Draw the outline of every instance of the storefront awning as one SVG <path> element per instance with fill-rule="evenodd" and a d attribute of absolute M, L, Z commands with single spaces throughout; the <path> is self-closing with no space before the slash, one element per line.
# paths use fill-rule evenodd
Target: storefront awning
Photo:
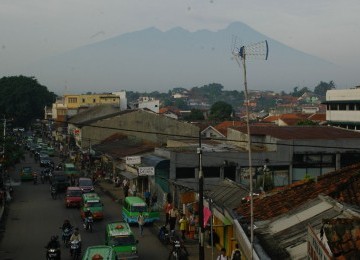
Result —
<path fill-rule="evenodd" d="M 119 174 L 125 177 L 130 180 L 137 178 L 138 176 L 137 174 L 126 171 L 120 171 Z"/>

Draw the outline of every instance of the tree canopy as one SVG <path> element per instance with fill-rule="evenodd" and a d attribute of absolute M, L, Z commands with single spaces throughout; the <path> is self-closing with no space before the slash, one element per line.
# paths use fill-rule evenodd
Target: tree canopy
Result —
<path fill-rule="evenodd" d="M 223 101 L 218 101 L 211 106 L 210 112 L 209 119 L 217 121 L 222 121 L 231 119 L 233 112 L 233 107 L 229 104 Z"/>
<path fill-rule="evenodd" d="M 22 75 L 20 76 L 16 76 L 4 77 L 0 79 L 0 110 L 6 118 L 12 119 L 13 125 L 26 127 L 26 126 L 30 125 L 33 120 L 44 117 L 44 110 L 45 106 L 51 106 L 54 101 L 55 103 L 56 96 L 53 92 L 49 92 L 45 86 L 39 84 L 37 80 L 33 77 L 27 77 Z"/>
<path fill-rule="evenodd" d="M 331 81 L 328 83 L 321 81 L 314 89 L 314 93 L 320 96 L 326 96 L 326 93 L 328 90 L 335 89 L 335 85 L 333 81 Z"/>

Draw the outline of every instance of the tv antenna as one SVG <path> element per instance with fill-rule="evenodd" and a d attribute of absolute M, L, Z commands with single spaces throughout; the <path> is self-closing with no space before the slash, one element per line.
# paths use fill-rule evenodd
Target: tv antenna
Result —
<path fill-rule="evenodd" d="M 249 164 L 249 174 L 250 206 L 250 246 L 251 244 L 250 253 L 250 259 L 253 259 L 254 237 L 254 225 L 253 202 L 253 178 L 252 161 L 251 144 L 251 140 L 249 118 L 249 100 L 247 84 L 246 65 L 246 59 L 254 60 L 258 59 L 263 60 L 267 60 L 269 48 L 268 47 L 268 43 L 266 40 L 260 42 L 247 45 L 239 48 L 235 48 L 232 52 L 233 56 L 240 68 L 243 68 L 244 85 L 244 89 L 246 113 L 246 119 L 248 140 L 247 144 Z"/>

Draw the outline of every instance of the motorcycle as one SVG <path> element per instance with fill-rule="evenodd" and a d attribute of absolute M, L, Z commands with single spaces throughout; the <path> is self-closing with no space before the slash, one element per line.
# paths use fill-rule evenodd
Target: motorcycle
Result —
<path fill-rule="evenodd" d="M 46 254 L 46 259 L 49 260 L 60 260 L 61 258 L 61 253 L 60 248 L 48 248 Z"/>
<path fill-rule="evenodd" d="M 70 242 L 70 254 L 73 260 L 79 260 L 81 255 L 81 242 L 77 240 L 75 240 Z"/>
<path fill-rule="evenodd" d="M 43 185 L 45 182 L 45 174 L 42 173 L 40 176 L 41 182 Z"/>
<path fill-rule="evenodd" d="M 188 258 L 189 254 L 185 246 L 181 240 L 175 236 L 172 241 L 172 246 L 173 244 L 172 251 L 170 254 L 171 259 L 178 260 L 188 260 Z"/>
<path fill-rule="evenodd" d="M 57 197 L 57 190 L 55 186 L 51 186 L 50 190 L 52 199 L 54 199 L 54 201 Z"/>
<path fill-rule="evenodd" d="M 64 230 L 63 228 L 62 237 L 63 243 L 65 246 L 66 247 L 70 246 L 69 245 L 69 241 L 72 234 L 72 228 L 65 228 Z"/>
<path fill-rule="evenodd" d="M 33 183 L 35 186 L 38 182 L 38 178 L 37 174 L 34 174 L 33 179 Z"/>
<path fill-rule="evenodd" d="M 91 232 L 93 231 L 93 217 L 91 216 L 89 216 L 85 218 L 85 221 L 83 225 L 86 231 L 87 230 Z"/>
<path fill-rule="evenodd" d="M 162 226 L 159 231 L 158 236 L 159 240 L 164 244 L 168 244 L 170 243 L 169 232 L 166 227 L 167 226 Z"/>

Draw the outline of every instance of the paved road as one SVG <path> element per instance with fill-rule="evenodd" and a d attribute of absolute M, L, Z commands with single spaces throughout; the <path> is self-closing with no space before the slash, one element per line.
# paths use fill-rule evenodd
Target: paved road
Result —
<path fill-rule="evenodd" d="M 48 183 L 35 185 L 31 182 L 24 182 L 19 186 L 14 186 L 14 197 L 9 209 L 4 231 L 0 245 L 0 259 L 8 260 L 17 259 L 44 259 L 45 253 L 44 246 L 52 235 L 61 235 L 60 227 L 64 219 L 69 219 L 74 226 L 82 227 L 82 223 L 78 209 L 66 209 L 63 202 L 63 196 L 54 201 L 51 197 Z M 103 200 L 104 206 L 105 220 L 94 223 L 94 232 L 90 233 L 81 229 L 84 250 L 86 246 L 104 244 L 105 223 L 117 220 L 121 218 L 121 208 L 119 204 L 114 201 L 108 196 L 98 189 L 97 191 Z M 139 259 L 167 259 L 168 253 L 168 248 L 161 244 L 154 234 L 154 229 L 146 226 L 143 237 L 138 236 L 138 228 L 133 226 L 133 230 L 139 241 Z M 62 259 L 69 259 L 68 249 L 62 246 Z M 33 159 L 28 157 L 25 163 L 33 163 Z M 12 173 L 12 178 L 17 179 L 17 173 Z M 36 169 L 40 170 L 39 166 L 33 164 Z M 22 165 L 18 165 L 18 170 Z"/>

